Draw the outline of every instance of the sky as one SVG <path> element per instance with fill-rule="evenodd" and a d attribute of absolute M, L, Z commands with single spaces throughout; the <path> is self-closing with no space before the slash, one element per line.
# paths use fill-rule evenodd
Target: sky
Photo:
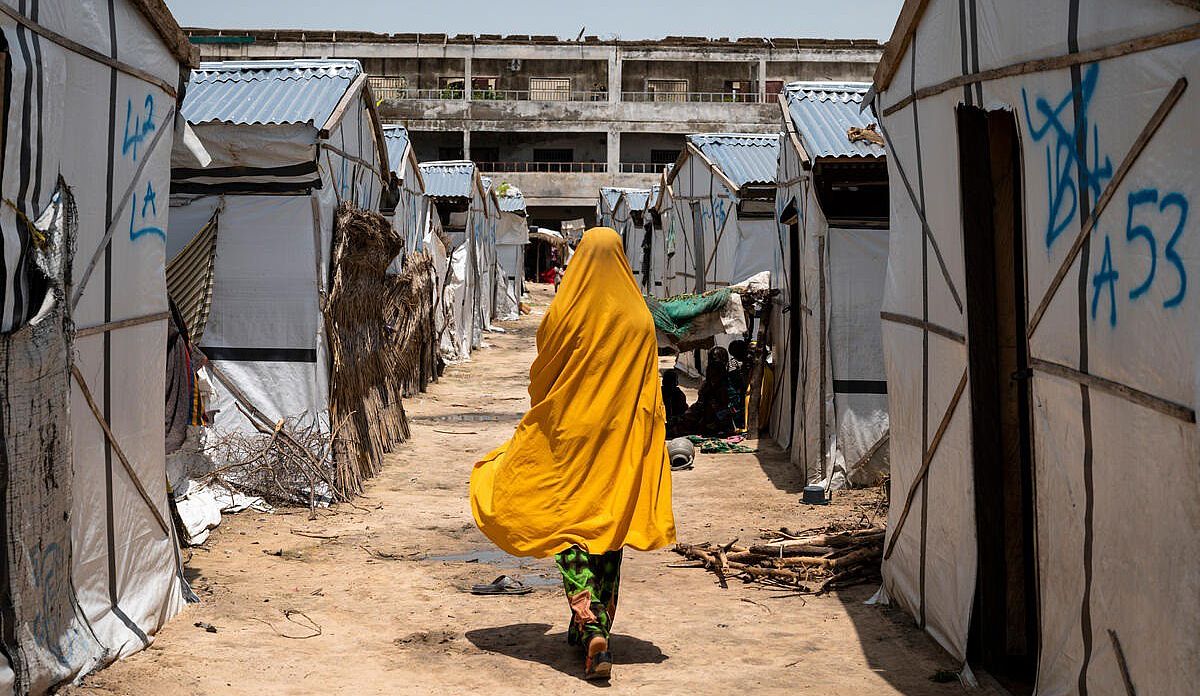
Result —
<path fill-rule="evenodd" d="M 166 0 L 181 25 L 216 28 L 271 28 L 361 30 L 388 33 L 407 32 L 450 33 L 549 34 L 574 39 L 585 26 L 587 35 L 632 40 L 678 35 L 736 38 L 742 36 L 818 38 L 860 38 L 885 40 L 890 34 L 903 0 L 610 0 L 606 2 L 581 2 L 577 0 L 290 0 Z"/>

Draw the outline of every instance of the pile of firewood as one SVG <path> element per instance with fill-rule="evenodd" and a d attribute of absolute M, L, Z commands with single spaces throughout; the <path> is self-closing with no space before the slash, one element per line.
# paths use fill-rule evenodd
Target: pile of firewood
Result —
<path fill-rule="evenodd" d="M 675 551 L 694 562 L 687 567 L 703 567 L 715 573 L 722 587 L 726 587 L 728 577 L 776 586 L 804 593 L 819 594 L 862 583 L 879 580 L 885 530 L 881 527 L 866 525 L 835 525 L 793 534 L 785 530 L 764 532 L 764 542 L 741 547 L 734 541 L 724 545 L 705 544 L 695 545 L 677 544 Z"/>

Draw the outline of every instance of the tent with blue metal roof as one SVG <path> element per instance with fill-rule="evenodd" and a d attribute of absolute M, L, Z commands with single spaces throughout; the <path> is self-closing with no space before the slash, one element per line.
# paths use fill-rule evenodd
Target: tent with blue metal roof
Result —
<path fill-rule="evenodd" d="M 652 191 L 648 188 L 624 188 L 613 210 L 613 227 L 621 236 L 627 257 L 635 279 L 644 292 L 648 291 L 645 249 L 648 243 L 647 231 L 644 225 L 646 212 L 650 202 Z"/>
<path fill-rule="evenodd" d="M 207 306 L 190 328 L 217 377 L 214 434 L 257 432 L 246 412 L 272 423 L 280 419 L 296 419 L 329 436 L 330 356 L 322 304 L 329 287 L 336 208 L 345 201 L 362 210 L 377 211 L 390 178 L 387 149 L 365 74 L 357 60 L 297 60 L 205 62 L 191 74 L 181 112 L 212 161 L 199 162 L 191 149 L 176 146 L 172 159 L 171 225 L 167 237 L 168 277 L 181 287 L 195 278 L 179 268 L 209 269 L 208 292 L 192 296 Z M 185 294 L 180 287 L 170 287 L 173 297 Z"/>
<path fill-rule="evenodd" d="M 674 213 L 678 227 L 673 252 L 666 265 L 665 292 L 669 296 L 685 293 L 698 293 L 738 283 L 764 271 L 771 272 L 773 283 L 782 263 L 773 216 L 780 137 L 776 134 L 734 134 L 688 135 L 685 148 L 664 182 L 671 188 Z"/>
<path fill-rule="evenodd" d="M 442 336 L 442 355 L 448 360 L 467 360 L 474 349 L 481 346 L 483 331 L 491 326 L 496 276 L 495 238 L 499 217 L 499 201 L 472 161 L 436 161 L 419 164 L 428 195 L 433 202 L 451 250 L 449 269 L 443 291 L 443 302 L 447 309 L 447 323 Z"/>
<path fill-rule="evenodd" d="M 686 293 L 701 293 L 743 283 L 766 272 L 773 286 L 780 277 L 782 261 L 774 219 L 775 183 L 780 138 L 778 134 L 725 133 L 689 135 L 679 158 L 665 178 L 665 190 L 669 193 L 671 221 L 662 221 L 670 235 L 665 250 L 668 255 L 664 267 L 662 294 L 668 297 Z M 685 371 L 698 372 L 703 363 L 703 355 L 697 363 L 695 354 L 680 356 L 676 366 Z M 741 336 L 719 335 L 715 341 L 724 345 Z"/>
<path fill-rule="evenodd" d="M 887 469 L 888 404 L 879 313 L 881 309 L 888 254 L 887 176 L 885 154 L 872 111 L 863 104 L 870 85 L 866 83 L 796 82 L 787 85 L 778 99 L 782 109 L 783 137 L 778 165 L 776 211 L 779 218 L 778 238 L 783 262 L 780 302 L 772 319 L 773 383 L 769 423 L 775 440 L 787 449 L 808 483 L 874 484 Z"/>
<path fill-rule="evenodd" d="M 502 282 L 497 294 L 496 319 L 506 321 L 516 320 L 519 316 L 519 301 L 524 292 L 525 249 L 530 240 L 525 197 L 520 189 L 503 181 L 495 188 L 500 212 L 496 236 L 497 271 Z"/>

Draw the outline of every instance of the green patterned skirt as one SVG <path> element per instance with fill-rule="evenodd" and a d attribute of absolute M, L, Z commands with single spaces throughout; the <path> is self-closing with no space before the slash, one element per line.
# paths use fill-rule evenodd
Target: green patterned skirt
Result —
<path fill-rule="evenodd" d="M 593 637 L 609 637 L 617 606 L 622 556 L 622 549 L 601 554 L 590 554 L 576 545 L 554 556 L 556 563 L 563 577 L 564 587 L 572 614 L 571 624 L 568 633 L 568 642 L 572 645 L 586 645 Z"/>

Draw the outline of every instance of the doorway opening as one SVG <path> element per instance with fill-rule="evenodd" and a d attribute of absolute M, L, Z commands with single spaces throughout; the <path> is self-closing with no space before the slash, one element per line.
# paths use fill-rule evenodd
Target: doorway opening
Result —
<path fill-rule="evenodd" d="M 1025 332 L 1028 305 L 1022 220 L 1021 163 L 1016 120 L 1011 111 L 990 111 L 963 105 L 957 111 L 968 325 L 968 337 L 978 568 L 967 658 L 990 672 L 1015 695 L 1033 693 L 1040 642 L 1037 563 L 1035 542 L 1034 461 L 1030 398 L 1029 352 Z"/>

